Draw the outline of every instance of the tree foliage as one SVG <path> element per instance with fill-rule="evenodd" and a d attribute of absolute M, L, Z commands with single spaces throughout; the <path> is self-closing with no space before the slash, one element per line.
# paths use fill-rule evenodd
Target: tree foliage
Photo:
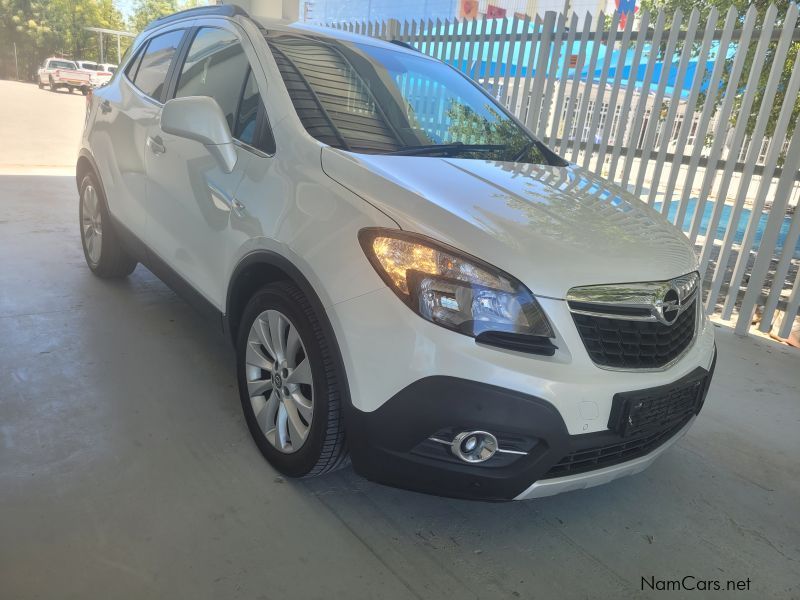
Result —
<path fill-rule="evenodd" d="M 89 26 L 125 30 L 126 25 L 120 12 L 114 6 L 112 0 L 0 0 L 0 76 L 16 77 L 16 68 L 14 54 L 15 45 L 20 79 L 31 79 L 44 58 L 53 55 L 61 55 L 76 59 L 100 61 L 98 35 L 84 29 Z M 120 59 L 116 55 L 116 44 L 106 37 L 107 52 L 104 58 L 110 63 Z"/>
<path fill-rule="evenodd" d="M 734 59 L 741 51 L 747 52 L 742 76 L 736 84 L 737 97 L 734 105 L 735 110 L 731 125 L 735 125 L 738 119 L 743 117 L 747 118 L 747 133 L 752 134 L 760 109 L 765 101 L 771 105 L 769 119 L 766 130 L 766 136 L 772 136 L 785 99 L 785 92 L 792 72 L 796 64 L 800 67 L 797 59 L 800 52 L 800 42 L 792 42 L 782 66 L 782 70 L 776 94 L 766 99 L 765 92 L 771 69 L 776 60 L 777 42 L 769 43 L 765 56 L 755 56 L 758 37 L 754 36 L 747 48 L 737 48 L 732 57 L 728 59 L 719 90 L 716 94 L 710 91 L 698 100 L 698 106 L 709 99 L 719 105 L 724 97 L 724 91 L 728 86 Z M 770 2 L 763 0 L 752 2 L 745 0 L 641 0 L 642 8 L 651 11 L 664 10 L 667 24 L 671 22 L 676 12 L 680 9 L 685 24 L 692 10 L 697 9 L 701 17 L 701 24 L 706 22 L 712 7 L 716 7 L 720 13 L 716 29 L 722 29 L 726 14 L 731 6 L 737 10 L 739 18 L 739 27 L 744 20 L 747 10 L 752 6 L 757 10 L 756 29 L 760 28 L 769 5 L 774 4 L 777 10 L 775 30 L 781 32 L 785 26 L 798 27 L 800 23 L 786 23 L 787 12 L 790 5 L 790 0 L 777 0 Z M 756 95 L 748 115 L 738 115 L 742 102 L 744 89 L 749 73 L 755 68 L 758 74 Z M 795 97 L 792 115 L 789 121 L 787 136 L 792 134 L 800 115 L 800 97 Z"/>
<path fill-rule="evenodd" d="M 100 61 L 99 34 L 86 30 L 86 27 L 97 27 L 138 33 L 151 20 L 186 8 L 208 4 L 210 0 L 136 0 L 131 18 L 127 22 L 112 0 L 0 0 L 0 77 L 13 78 L 17 76 L 17 63 L 20 79 L 31 80 L 44 58 L 55 55 L 75 59 Z M 105 62 L 119 62 L 121 57 L 117 55 L 117 44 L 113 36 L 104 36 L 104 56 Z M 124 36 L 121 40 L 121 50 L 123 54 L 132 39 Z M 15 64 L 15 46 L 17 59 Z"/>

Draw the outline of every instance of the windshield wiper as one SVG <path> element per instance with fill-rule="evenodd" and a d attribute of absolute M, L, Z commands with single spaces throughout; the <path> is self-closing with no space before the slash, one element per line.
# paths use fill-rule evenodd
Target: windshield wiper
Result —
<path fill-rule="evenodd" d="M 465 144 L 461 142 L 456 142 L 448 144 L 433 144 L 407 147 L 399 150 L 387 152 L 384 154 L 393 155 L 418 155 L 441 154 L 451 156 L 467 152 L 488 152 L 502 150 L 506 150 L 508 146 L 501 144 Z"/>

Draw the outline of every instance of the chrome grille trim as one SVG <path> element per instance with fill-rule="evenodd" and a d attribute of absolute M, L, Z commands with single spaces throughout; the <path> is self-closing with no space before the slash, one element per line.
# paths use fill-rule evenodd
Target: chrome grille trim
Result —
<path fill-rule="evenodd" d="M 566 294 L 568 306 L 590 358 L 595 365 L 604 370 L 646 372 L 667 370 L 680 360 L 692 347 L 702 326 L 702 298 L 699 273 L 691 273 L 665 281 L 585 286 L 573 288 Z M 597 338 L 590 332 L 591 340 L 584 338 L 585 330 L 578 324 L 578 320 L 588 317 L 607 320 L 602 322 L 624 321 L 642 323 L 641 327 L 652 327 L 671 328 L 690 307 L 694 307 L 693 326 L 690 338 L 686 339 L 684 348 L 664 364 L 650 366 L 604 364 L 611 361 L 602 349 L 597 357 Z M 686 326 L 684 317 L 681 321 Z"/>
<path fill-rule="evenodd" d="M 699 273 L 693 272 L 670 280 L 651 282 L 599 285 L 576 287 L 569 290 L 566 297 L 571 312 L 584 315 L 635 321 L 659 321 L 657 310 L 668 290 L 673 289 L 677 292 L 680 303 L 678 315 L 688 308 L 697 295 L 699 288 Z"/>

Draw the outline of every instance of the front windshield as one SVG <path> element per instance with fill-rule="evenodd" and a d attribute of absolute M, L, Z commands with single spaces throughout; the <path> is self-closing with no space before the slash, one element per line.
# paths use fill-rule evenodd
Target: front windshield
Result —
<path fill-rule="evenodd" d="M 559 160 L 506 114 L 495 101 L 460 73 L 444 64 L 421 55 L 366 44 L 294 34 L 269 33 L 267 38 L 295 108 L 304 126 L 312 136 L 332 146 L 355 152 L 410 155 L 449 156 L 550 164 Z"/>

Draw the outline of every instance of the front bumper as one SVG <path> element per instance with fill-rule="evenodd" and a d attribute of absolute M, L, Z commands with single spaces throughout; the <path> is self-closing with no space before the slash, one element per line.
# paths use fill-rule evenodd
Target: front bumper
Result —
<path fill-rule="evenodd" d="M 445 496 L 487 500 L 528 499 L 601 484 L 643 470 L 687 431 L 703 404 L 714 369 L 715 357 L 709 370 L 699 368 L 672 384 L 630 394 L 618 394 L 615 403 L 620 406 L 630 398 L 651 398 L 664 416 L 660 424 L 643 431 L 635 429 L 624 434 L 628 419 L 602 432 L 570 435 L 562 418 L 552 404 L 539 398 L 495 386 L 467 380 L 438 376 L 426 378 L 409 385 L 378 409 L 369 413 L 352 409 L 348 417 L 348 437 L 354 469 L 366 477 L 381 483 Z M 452 439 L 458 431 L 485 430 L 497 436 L 501 451 L 485 463 L 469 464 L 459 460 L 439 441 Z M 660 398 L 675 397 L 677 390 L 690 390 L 691 402 L 683 405 L 681 412 L 665 410 L 657 404 Z"/>
<path fill-rule="evenodd" d="M 585 450 L 585 444 L 612 446 L 625 441 L 608 428 L 617 395 L 670 386 L 701 371 L 710 377 L 715 354 L 713 326 L 700 319 L 694 341 L 681 358 L 664 370 L 652 372 L 616 371 L 599 368 L 590 360 L 564 300 L 539 299 L 556 332 L 554 356 L 537 356 L 486 346 L 425 321 L 406 307 L 387 287 L 328 307 L 328 312 L 341 352 L 351 397 L 347 418 L 349 444 L 354 468 L 368 478 L 391 485 L 448 496 L 494 500 L 506 500 L 543 494 L 546 486 L 530 487 L 545 479 L 563 478 L 558 487 L 551 480 L 546 488 L 561 491 L 572 485 L 583 487 L 642 468 L 652 461 L 642 459 L 681 433 L 676 429 L 620 462 L 637 461 L 626 467 L 602 471 L 610 465 L 599 465 L 594 478 L 580 472 L 547 473 L 568 455 Z M 446 455 L 446 446 L 424 442 L 431 437 L 451 439 L 456 433 L 470 429 L 499 432 L 500 445 L 523 449 L 527 456 L 513 461 L 514 455 L 504 455 L 493 467 L 466 464 Z"/>

